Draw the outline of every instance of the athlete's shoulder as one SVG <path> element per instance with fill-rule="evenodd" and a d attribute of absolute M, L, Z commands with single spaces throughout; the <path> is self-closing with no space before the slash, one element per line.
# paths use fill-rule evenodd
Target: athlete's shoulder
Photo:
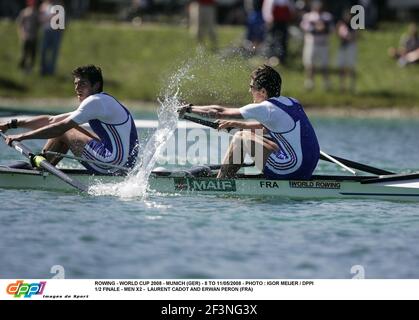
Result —
<path fill-rule="evenodd" d="M 99 95 L 101 94 L 93 94 L 84 99 L 79 106 L 79 110 L 95 109 L 95 110 L 103 105 L 103 101 L 101 96 Z"/>
<path fill-rule="evenodd" d="M 106 103 L 106 104 L 117 105 L 121 105 L 121 104 L 118 99 L 111 95 L 105 92 L 100 92 L 102 93 L 96 94 L 100 100 Z"/>
<path fill-rule="evenodd" d="M 96 93 L 98 94 L 93 94 L 89 96 L 85 99 L 84 98 L 83 103 L 89 103 L 102 100 L 103 98 L 102 94 L 100 93 Z"/>
<path fill-rule="evenodd" d="M 277 103 L 287 106 L 292 106 L 296 104 L 300 105 L 299 101 L 296 99 L 292 97 L 282 96 L 278 96 L 280 97 L 274 97 L 269 99 L 268 101 L 272 102 L 270 103 L 279 104 Z"/>

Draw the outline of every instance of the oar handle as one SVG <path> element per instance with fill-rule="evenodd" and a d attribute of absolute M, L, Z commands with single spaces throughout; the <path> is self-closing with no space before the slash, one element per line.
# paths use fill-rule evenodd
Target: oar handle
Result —
<path fill-rule="evenodd" d="M 42 167 L 42 163 L 45 159 L 46 160 L 43 156 L 37 155 L 34 153 L 27 147 L 22 143 L 18 141 L 12 141 L 11 146 L 13 148 L 27 158 L 30 162 L 33 167 L 40 168 Z M 6 141 L 7 137 L 4 133 L 0 131 L 1 138 L 2 137 Z"/>
<path fill-rule="evenodd" d="M 36 167 L 45 169 L 45 170 L 54 175 L 68 184 L 82 192 L 88 192 L 88 187 L 80 182 L 72 178 L 51 164 L 43 157 L 35 154 L 27 147 L 22 143 L 14 140 L 11 144 L 12 148 L 13 148 L 20 153 L 30 160 L 32 165 Z M 0 135 L 5 141 L 8 137 L 0 130 Z"/>
<path fill-rule="evenodd" d="M 16 141 L 13 141 L 10 146 L 20 153 L 25 156 L 32 162 L 32 160 L 35 155 L 31 150 L 20 142 Z M 5 140 L 7 139 L 7 137 L 1 130 L 0 132 L 0 136 Z"/>
<path fill-rule="evenodd" d="M 215 129 L 218 129 L 219 127 L 219 123 L 215 121 L 212 121 L 184 114 L 181 118 L 199 124 Z M 230 131 L 234 129 L 235 128 L 230 127 L 228 128 L 222 129 L 229 133 Z"/>
<path fill-rule="evenodd" d="M 217 122 L 207 120 L 191 116 L 185 114 L 182 118 L 186 120 L 209 127 L 214 129 L 218 129 L 219 125 Z"/>

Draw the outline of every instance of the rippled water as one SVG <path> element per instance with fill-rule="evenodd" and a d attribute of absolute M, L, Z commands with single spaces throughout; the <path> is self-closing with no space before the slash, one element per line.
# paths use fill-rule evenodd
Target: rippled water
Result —
<path fill-rule="evenodd" d="M 97 197 L 40 191 L 0 190 L 0 278 L 48 278 L 54 276 L 49 271 L 54 264 L 64 266 L 66 278 L 352 278 L 351 266 L 363 265 L 366 278 L 419 278 L 419 204 L 371 200 L 341 200 L 301 201 L 255 198 L 242 199 L 205 196 L 180 196 L 151 194 L 146 197 L 125 199 L 113 196 L 101 196 Z M 396 171 L 412 171 L 419 168 L 419 120 L 364 120 L 327 118 L 314 120 L 323 151 Z M 16 152 L 0 143 L 0 164 L 16 158 Z M 339 170 L 330 165 L 321 164 L 319 172 L 335 172 Z"/>

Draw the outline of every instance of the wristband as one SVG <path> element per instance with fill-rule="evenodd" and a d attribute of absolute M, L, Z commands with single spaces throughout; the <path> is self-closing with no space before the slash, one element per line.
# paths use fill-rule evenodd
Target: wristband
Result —
<path fill-rule="evenodd" d="M 13 119 L 8 123 L 7 124 L 8 129 L 14 129 L 18 128 L 17 123 L 18 125 L 18 121 L 17 119 Z"/>
<path fill-rule="evenodd" d="M 186 108 L 187 109 L 185 109 L 187 113 L 192 113 L 192 108 L 193 104 L 189 104 Z"/>

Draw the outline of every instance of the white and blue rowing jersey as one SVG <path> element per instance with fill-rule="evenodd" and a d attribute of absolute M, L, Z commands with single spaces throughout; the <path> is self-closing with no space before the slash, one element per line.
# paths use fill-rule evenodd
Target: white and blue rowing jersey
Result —
<path fill-rule="evenodd" d="M 124 166 L 129 168 L 134 166 L 138 153 L 138 136 L 133 118 L 129 111 L 119 102 L 113 97 L 105 93 L 99 93 L 90 96 L 83 100 L 78 109 L 70 115 L 70 119 L 81 125 L 88 122 L 95 134 L 99 137 L 100 141 L 93 139 L 86 144 L 83 151 L 82 157 L 111 165 Z M 90 172 L 94 173 L 111 174 L 117 172 L 118 168 L 112 168 L 104 165 L 81 162 Z"/>
<path fill-rule="evenodd" d="M 261 103 L 250 104 L 241 108 L 240 111 L 244 119 L 254 119 L 261 123 L 267 130 L 270 138 L 279 146 L 279 150 L 271 154 L 267 160 L 263 172 L 266 177 L 272 179 L 310 179 L 319 159 L 320 153 L 319 144 L 314 130 L 300 103 L 296 100 L 288 97 L 281 96 L 279 97 L 271 98 Z"/>

